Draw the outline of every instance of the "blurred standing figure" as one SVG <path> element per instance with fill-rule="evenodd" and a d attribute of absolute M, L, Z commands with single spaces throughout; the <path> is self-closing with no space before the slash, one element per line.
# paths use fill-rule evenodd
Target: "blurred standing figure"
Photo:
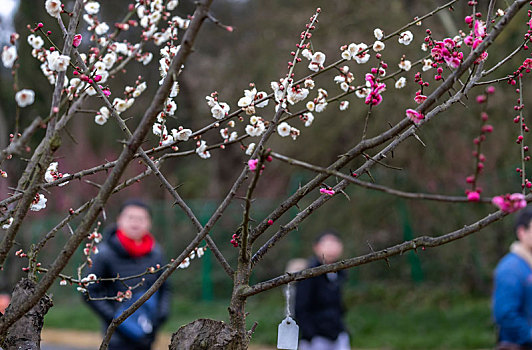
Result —
<path fill-rule="evenodd" d="M 493 311 L 498 330 L 498 350 L 521 350 L 532 349 L 532 208 L 528 207 L 519 212 L 515 225 L 515 232 L 518 240 L 511 245 L 509 253 L 503 257 L 495 269 L 494 278 Z"/>
<path fill-rule="evenodd" d="M 295 312 L 301 335 L 300 350 L 350 350 L 349 337 L 342 319 L 344 311 L 341 294 L 341 287 L 345 279 L 344 270 L 336 273 L 329 273 L 301 281 L 296 284 Z M 335 262 L 339 259 L 343 252 L 343 245 L 339 236 L 332 232 L 326 231 L 317 237 L 313 246 L 315 256 L 310 259 L 307 267 L 314 267 Z"/>
<path fill-rule="evenodd" d="M 105 241 L 99 245 L 99 253 L 93 256 L 93 265 L 89 272 L 95 274 L 97 278 L 108 278 L 125 277 L 142 274 L 150 267 L 154 267 L 158 264 L 163 265 L 164 261 L 161 249 L 150 232 L 151 226 L 151 218 L 150 209 L 144 202 L 137 200 L 129 200 L 122 204 L 116 223 L 116 227 L 112 227 L 104 236 Z M 149 350 L 155 338 L 156 331 L 168 315 L 170 298 L 168 285 L 166 283 L 132 315 L 121 324 L 113 335 L 109 345 L 109 350 Z M 163 271 L 153 274 L 146 274 L 140 277 L 124 281 L 111 282 L 107 281 L 90 284 L 87 288 L 90 298 L 112 298 L 120 295 L 124 297 L 122 302 L 111 300 L 91 300 L 87 302 L 95 310 L 102 319 L 105 332 L 113 318 L 117 317 L 144 293 L 156 280 Z M 129 290 L 127 286 L 134 286 L 140 283 L 139 287 Z"/>

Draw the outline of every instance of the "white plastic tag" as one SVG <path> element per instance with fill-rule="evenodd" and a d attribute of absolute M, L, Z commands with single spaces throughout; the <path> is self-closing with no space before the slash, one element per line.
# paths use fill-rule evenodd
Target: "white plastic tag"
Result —
<path fill-rule="evenodd" d="M 297 350 L 298 346 L 298 337 L 299 327 L 296 323 L 291 317 L 287 316 L 278 326 L 278 337 L 277 348 L 280 349 L 293 350 Z"/>

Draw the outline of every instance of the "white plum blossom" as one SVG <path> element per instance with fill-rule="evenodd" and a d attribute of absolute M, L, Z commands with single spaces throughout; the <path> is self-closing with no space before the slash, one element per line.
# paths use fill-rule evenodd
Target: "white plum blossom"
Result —
<path fill-rule="evenodd" d="M 377 29 L 374 29 L 374 35 L 377 40 L 381 40 L 384 36 L 384 32 L 379 28 L 375 28 Z"/>
<path fill-rule="evenodd" d="M 315 105 L 314 101 L 309 101 L 306 103 L 306 107 L 309 111 L 313 111 L 315 107 Z"/>
<path fill-rule="evenodd" d="M 374 42 L 373 46 L 373 50 L 376 52 L 378 52 L 384 50 L 385 46 L 386 45 L 382 42 L 378 40 Z"/>
<path fill-rule="evenodd" d="M 126 100 L 118 98 L 115 98 L 113 101 L 113 105 L 117 112 L 120 113 L 124 112 L 125 111 L 134 103 L 134 99 L 132 98 Z"/>
<path fill-rule="evenodd" d="M 341 101 L 339 105 L 339 110 L 342 111 L 346 111 L 349 106 L 349 101 Z"/>
<path fill-rule="evenodd" d="M 164 134 L 160 143 L 161 146 L 166 146 L 174 143 L 174 139 L 172 135 L 166 134 L 165 135 Z"/>
<path fill-rule="evenodd" d="M 110 111 L 109 110 L 106 106 L 102 106 L 99 110 L 99 112 L 95 117 L 95 123 L 99 125 L 104 125 L 107 121 L 110 115 Z"/>
<path fill-rule="evenodd" d="M 100 9 L 100 5 L 98 2 L 94 1 L 90 1 L 85 4 L 84 8 L 87 13 L 91 15 L 94 15 L 98 13 Z"/>
<path fill-rule="evenodd" d="M 268 105 L 269 100 L 267 99 L 259 103 L 255 104 L 255 102 L 263 99 L 268 95 L 263 91 L 257 92 L 257 90 L 254 86 L 251 90 L 244 90 L 244 96 L 239 99 L 237 105 L 245 110 L 248 115 L 255 114 L 255 107 L 262 108 Z"/>
<path fill-rule="evenodd" d="M 34 49 L 38 50 L 41 49 L 44 44 L 44 43 L 43 39 L 39 36 L 37 35 L 31 34 L 27 37 L 27 41 L 30 46 Z"/>
<path fill-rule="evenodd" d="M 305 99 L 308 95 L 309 94 L 309 90 L 305 88 L 301 88 L 297 89 L 296 87 L 289 87 L 287 92 L 287 96 L 286 97 L 288 102 L 292 105 L 293 105 Z"/>
<path fill-rule="evenodd" d="M 348 50 L 344 50 L 341 55 L 342 59 L 348 60 L 352 59 L 352 53 Z"/>
<path fill-rule="evenodd" d="M 179 28 L 182 29 L 187 29 L 190 23 L 190 20 L 188 19 L 184 19 L 178 16 L 174 16 L 172 19 L 172 22 L 176 23 Z"/>
<path fill-rule="evenodd" d="M 254 143 L 250 143 L 247 148 L 245 152 L 245 154 L 250 156 L 252 155 L 254 150 L 256 146 L 256 144 Z"/>
<path fill-rule="evenodd" d="M 259 120 L 256 124 L 253 125 L 249 124 L 246 126 L 245 130 L 248 135 L 252 137 L 259 136 L 265 131 L 265 126 L 263 122 Z"/>
<path fill-rule="evenodd" d="M 305 88 L 312 89 L 315 87 L 315 83 L 313 79 L 307 78 L 304 82 L 304 84 Z"/>
<path fill-rule="evenodd" d="M 313 56 L 312 52 L 308 49 L 304 49 L 301 53 L 301 55 L 309 60 L 312 60 Z"/>
<path fill-rule="evenodd" d="M 322 101 L 324 102 L 321 102 L 317 104 L 316 104 L 315 108 L 315 112 L 321 113 L 322 112 L 323 112 L 328 104 L 326 101 Z"/>
<path fill-rule="evenodd" d="M 349 84 L 345 83 L 347 82 L 343 82 L 340 84 L 340 88 L 344 91 L 347 92 L 349 88 Z"/>
<path fill-rule="evenodd" d="M 142 82 L 142 83 L 138 85 L 133 93 L 133 97 L 137 97 L 141 94 L 146 90 L 147 86 L 146 82 Z"/>
<path fill-rule="evenodd" d="M 174 82 L 172 86 L 171 91 L 169 95 L 169 97 L 173 97 L 172 98 L 177 96 L 179 92 L 179 86 L 178 82 Z"/>
<path fill-rule="evenodd" d="M 409 71 L 410 70 L 412 65 L 411 66 L 411 61 L 407 60 L 401 60 L 399 64 L 398 63 L 399 68 L 405 71 Z"/>
<path fill-rule="evenodd" d="M 15 46 L 4 46 L 3 49 L 1 59 L 2 57 L 2 62 L 5 68 L 12 68 L 13 65 L 17 57 L 17 53 L 16 48 Z"/>
<path fill-rule="evenodd" d="M 106 69 L 111 69 L 117 60 L 117 54 L 114 52 L 109 52 L 103 57 L 102 61 L 105 65 Z"/>
<path fill-rule="evenodd" d="M 61 55 L 58 51 L 53 52 L 47 56 L 48 67 L 53 71 L 64 71 L 67 69 L 70 62 L 70 57 L 65 55 Z"/>
<path fill-rule="evenodd" d="M 15 99 L 18 105 L 18 106 L 22 108 L 30 105 L 34 103 L 35 94 L 33 90 L 28 89 L 25 89 L 18 91 L 15 96 Z"/>
<path fill-rule="evenodd" d="M 153 58 L 153 54 L 150 52 L 146 52 L 148 53 L 143 53 L 141 57 L 137 60 L 140 62 L 144 65 L 148 65 L 151 61 Z"/>
<path fill-rule="evenodd" d="M 164 32 L 158 32 L 153 35 L 153 39 L 155 44 L 158 46 L 160 46 L 171 38 L 171 32 L 168 30 Z"/>
<path fill-rule="evenodd" d="M 314 53 L 308 67 L 311 71 L 318 72 L 321 68 L 322 70 L 326 57 L 327 56 L 323 53 L 318 51 Z"/>
<path fill-rule="evenodd" d="M 238 133 L 236 131 L 232 131 L 230 135 L 228 141 L 231 142 L 235 141 L 238 137 Z"/>
<path fill-rule="evenodd" d="M 355 91 L 355 95 L 359 98 L 366 98 L 366 97 L 369 93 L 372 90 L 369 88 L 360 88 L 362 89 L 358 89 Z"/>
<path fill-rule="evenodd" d="M 291 126 L 286 122 L 283 122 L 277 126 L 277 130 L 278 134 L 282 137 L 285 137 L 290 135 Z"/>
<path fill-rule="evenodd" d="M 45 4 L 45 8 L 48 13 L 50 16 L 58 18 L 60 16 L 61 10 L 61 1 L 59 0 L 46 0 Z"/>
<path fill-rule="evenodd" d="M 178 5 L 178 0 L 170 0 L 167 4 L 166 6 L 167 10 L 171 11 L 175 9 Z"/>
<path fill-rule="evenodd" d="M 164 111 L 167 115 L 172 116 L 174 115 L 176 110 L 177 110 L 177 105 L 173 100 L 169 99 L 167 99 L 166 104 Z"/>
<path fill-rule="evenodd" d="M 354 59 L 358 64 L 362 64 L 366 63 L 370 59 L 370 55 L 367 50 L 368 46 L 364 43 L 361 43 L 357 45 L 355 44 L 350 44 L 348 48 L 352 53 L 352 59 Z"/>
<path fill-rule="evenodd" d="M 314 117 L 312 113 L 308 112 L 303 114 L 301 119 L 305 122 L 304 123 L 305 127 L 309 127 L 313 123 Z"/>
<path fill-rule="evenodd" d="M 31 207 L 30 205 L 30 210 L 33 211 L 39 211 L 45 208 L 47 200 L 44 195 L 40 194 L 37 194 L 36 199 L 33 201 Z M 38 195 L 38 200 L 37 198 Z"/>
<path fill-rule="evenodd" d="M 229 137 L 229 132 L 228 128 L 222 128 L 224 129 L 220 129 L 220 135 L 223 137 L 221 138 L 228 139 Z"/>
<path fill-rule="evenodd" d="M 6 230 L 9 229 L 9 228 L 13 222 L 14 221 L 13 217 L 10 217 L 5 224 L 2 225 L 2 229 Z"/>
<path fill-rule="evenodd" d="M 211 113 L 213 118 L 217 119 L 221 119 L 225 117 L 229 112 L 230 108 L 228 104 L 223 102 L 219 103 L 217 101 L 211 109 Z"/>
<path fill-rule="evenodd" d="M 190 265 L 190 258 L 188 257 L 186 257 L 180 264 L 178 267 L 179 268 L 184 269 L 189 267 Z M 210 153 L 209 156 L 210 158 Z M 203 140 L 202 142 L 204 142 Z"/>
<path fill-rule="evenodd" d="M 428 46 L 424 41 L 421 45 L 421 50 L 425 52 L 428 50 Z"/>
<path fill-rule="evenodd" d="M 404 77 L 399 78 L 396 82 L 395 85 L 396 90 L 397 89 L 400 89 L 406 86 L 406 78 Z"/>
<path fill-rule="evenodd" d="M 432 67 L 433 61 L 429 59 L 424 59 L 423 61 L 423 65 L 422 69 L 423 71 L 427 71 L 431 69 Z"/>
<path fill-rule="evenodd" d="M 398 40 L 399 43 L 405 45 L 409 45 L 413 39 L 413 35 L 411 31 L 405 31 L 400 34 Z"/>
<path fill-rule="evenodd" d="M 58 170 L 58 162 L 52 162 L 48 167 L 45 174 L 45 181 L 48 183 L 50 183 L 56 180 L 55 176 L 54 178 L 54 172 L 55 174 Z"/>
<path fill-rule="evenodd" d="M 180 130 L 172 129 L 172 134 L 174 139 L 176 140 L 183 141 L 187 141 L 192 134 L 192 131 L 189 129 L 182 129 L 180 126 Z"/>
<path fill-rule="evenodd" d="M 108 32 L 109 28 L 108 24 L 104 22 L 100 22 L 94 29 L 95 33 L 100 36 L 105 34 Z"/>
<path fill-rule="evenodd" d="M 296 139 L 300 134 L 300 130 L 296 128 L 292 127 L 290 129 L 290 135 L 294 141 L 295 139 L 296 141 Z"/>
<path fill-rule="evenodd" d="M 210 153 L 207 149 L 207 145 L 205 141 L 203 140 L 202 140 L 196 150 L 196 152 L 202 159 L 206 159 L 210 158 Z"/>

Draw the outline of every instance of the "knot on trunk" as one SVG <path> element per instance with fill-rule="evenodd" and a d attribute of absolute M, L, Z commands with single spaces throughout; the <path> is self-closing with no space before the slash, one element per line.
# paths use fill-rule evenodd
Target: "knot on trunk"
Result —
<path fill-rule="evenodd" d="M 199 319 L 181 327 L 177 332 L 172 335 L 171 343 L 169 347 L 170 350 L 240 350 L 248 348 L 243 343 L 241 339 L 237 336 L 237 332 L 224 322 L 207 319 Z"/>

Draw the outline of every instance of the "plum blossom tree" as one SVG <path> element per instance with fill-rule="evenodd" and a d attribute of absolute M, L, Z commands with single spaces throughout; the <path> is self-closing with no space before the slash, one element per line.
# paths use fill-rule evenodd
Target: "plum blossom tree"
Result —
<path fill-rule="evenodd" d="M 44 315 L 52 305 L 47 292 L 53 283 L 78 285 L 80 293 L 87 293 L 86 286 L 99 281 L 99 276 L 82 274 L 102 238 L 98 221 L 105 205 L 113 194 L 149 176 L 155 176 L 190 220 L 196 236 L 181 253 L 163 266 L 153 266 L 146 273 L 164 271 L 155 284 L 109 326 L 100 348 L 105 350 L 115 329 L 157 290 L 171 274 L 188 266 L 207 249 L 211 250 L 234 286 L 229 306 L 229 324 L 208 320 L 198 320 L 180 329 L 172 338 L 173 349 L 196 349 L 203 348 L 246 349 L 255 328 L 246 329 L 246 304 L 247 299 L 259 293 L 297 281 L 383 259 L 415 249 L 440 246 L 472 234 L 524 207 L 532 198 L 528 192 L 532 186 L 525 164 L 529 159 L 525 136 L 528 131 L 524 105 L 524 79 L 532 68 L 532 58 L 526 58 L 532 27 L 530 1 L 516 0 L 504 9 L 496 9 L 498 2 L 493 0 L 484 9 L 475 1 L 468 1 L 472 14 L 464 19 L 462 29 L 452 37 L 419 28 L 427 18 L 456 4 L 460 0 L 452 0 L 390 33 L 377 28 L 367 43 L 338 43 L 339 50 L 328 63 L 326 54 L 310 43 L 317 31 L 322 10 L 317 9 L 301 32 L 284 72 L 273 78 L 267 93 L 250 82 L 239 101 L 221 102 L 223 91 L 207 93 L 205 100 L 211 115 L 202 116 L 203 126 L 195 129 L 178 123 L 171 117 L 178 113 L 175 99 L 179 92 L 179 82 L 204 22 L 209 21 L 232 33 L 235 28 L 222 24 L 211 11 L 212 0 L 198 0 L 194 13 L 185 19 L 173 14 L 179 1 L 138 0 L 129 5 L 126 18 L 116 20 L 113 31 L 100 15 L 100 3 L 94 0 L 40 1 L 51 18 L 29 26 L 27 33 L 12 34 L 11 43 L 2 49 L 2 62 L 5 69 L 17 70 L 17 45 L 29 45 L 53 91 L 48 115 L 23 126 L 18 119 L 36 101 L 32 87 L 16 87 L 17 121 L 8 146 L 0 152 L 0 179 L 15 178 L 17 182 L 13 192 L 0 200 L 0 219 L 3 235 L 0 245 L 0 266 L 4 266 L 9 253 L 26 260 L 27 278 L 22 279 L 14 290 L 11 305 L 0 319 L 0 338 L 3 349 L 15 349 L 22 345 L 37 348 Z M 250 276 L 256 265 L 290 233 L 328 202 L 347 196 L 344 190 L 349 185 L 360 186 L 402 197 L 456 203 L 492 202 L 496 209 L 477 221 L 462 223 L 457 230 L 434 237 L 424 236 L 364 255 L 250 284 Z M 424 144 L 418 133 L 455 104 L 478 104 L 483 107 L 479 118 L 481 126 L 474 137 L 473 155 L 475 167 L 466 180 L 465 196 L 405 192 L 370 182 L 372 167 L 392 168 L 387 158 L 403 141 L 412 140 Z M 242 167 L 235 170 L 235 181 L 204 226 L 161 169 L 162 162 L 178 162 L 181 157 L 198 156 L 201 161 L 223 156 L 227 147 L 241 147 Z M 508 104 L 517 131 L 516 148 L 507 150 L 521 161 L 516 194 L 502 194 L 493 188 L 487 197 L 477 183 L 487 160 L 480 147 L 494 129 L 488 122 L 488 101 L 498 83 L 515 87 L 516 101 Z M 290 136 L 295 142 L 323 111 L 334 107 L 346 116 L 354 108 L 366 110 L 362 138 L 350 145 L 330 164 L 318 165 L 287 156 L 273 146 L 273 138 Z M 88 102 L 101 104 L 94 112 L 94 128 L 104 128 L 115 122 L 124 134 L 120 155 L 114 160 L 69 174 L 60 172 L 61 164 L 54 157 L 66 128 Z M 14 242 L 25 221 L 32 220 L 27 212 L 46 210 L 47 193 L 63 186 L 76 186 L 71 181 L 102 172 L 108 172 L 97 193 L 78 208 L 73 209 L 34 245 L 15 250 Z M 278 204 L 275 209 L 256 222 L 251 219 L 254 197 L 262 176 L 273 161 L 315 172 L 315 176 Z M 160 78 L 150 103 L 133 129 L 127 124 L 128 111 L 146 90 L 148 82 L 139 77 L 133 86 L 124 85 L 121 91 L 109 86 L 110 79 L 117 82 L 125 65 L 159 65 Z M 224 214 L 229 204 L 237 200 L 243 200 L 242 220 L 230 240 L 239 263 L 232 267 L 218 248 L 215 239 L 226 244 L 230 237 L 212 237 L 212 227 Z M 495 40 L 527 5 L 528 21 L 518 24 L 522 29 L 522 41 L 498 63 L 488 67 L 488 51 L 497 48 Z M 378 123 L 380 104 L 389 96 L 403 93 L 405 85 L 412 83 L 419 87 L 409 105 L 398 108 L 394 123 L 384 127 Z M 40 250 L 53 239 L 56 232 L 66 226 L 71 232 L 60 253 L 48 267 L 38 263 Z M 20 162 L 29 143 L 37 140 L 38 144 L 20 173 L 9 174 L 1 168 L 6 162 Z M 387 49 L 394 45 L 420 45 L 417 57 L 387 57 Z M 81 245 L 86 258 L 75 277 L 64 274 L 64 268 Z M 134 177 L 120 180 L 133 159 L 141 161 L 146 168 Z M 497 72 L 517 57 L 522 58 L 522 65 L 509 68 L 513 73 L 501 77 Z M 331 78 L 340 90 L 334 94 L 322 87 L 321 81 Z M 60 29 L 64 40 L 55 43 L 49 34 Z M 130 298 L 132 291 L 108 297 L 118 301 Z M 295 217 L 287 220 L 285 214 L 294 206 L 300 210 Z M 161 48 L 153 52 L 147 50 L 148 41 Z M 312 202 L 304 208 L 297 206 L 305 198 Z M 125 283 L 134 276 L 116 277 Z M 116 146 L 115 140 L 101 140 L 111 146 Z M 70 227 L 75 217 L 81 220 L 75 227 Z M 480 90 L 477 98 L 467 99 L 470 95 Z M 143 144 L 149 135 L 149 147 Z M 259 238 L 267 239 L 259 246 Z"/>

